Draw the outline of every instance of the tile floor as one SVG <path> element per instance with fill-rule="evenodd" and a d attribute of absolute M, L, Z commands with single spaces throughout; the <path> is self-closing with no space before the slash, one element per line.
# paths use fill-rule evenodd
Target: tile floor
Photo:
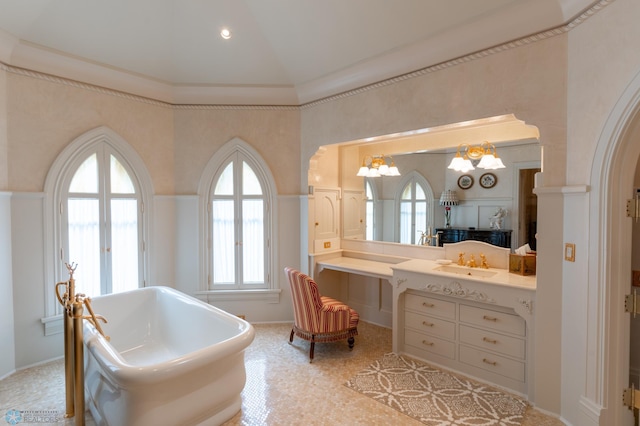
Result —
<path fill-rule="evenodd" d="M 391 352 L 391 330 L 361 322 L 353 351 L 349 351 L 346 342 L 340 342 L 316 345 L 314 362 L 309 365 L 308 358 L 309 343 L 296 337 L 292 345 L 287 344 L 291 324 L 256 324 L 256 338 L 246 352 L 247 382 L 242 396 L 243 402 L 241 411 L 224 425 L 320 425 L 337 424 L 360 425 L 420 425 L 422 424 L 343 385 L 346 381 L 385 353 Z M 62 359 L 39 366 L 20 371 L 0 382 L 0 420 L 4 421 L 4 416 L 10 409 L 29 410 L 39 413 L 48 411 L 62 418 L 65 409 L 64 394 L 64 369 Z M 564 425 L 561 421 L 529 408 L 522 426 L 551 426 Z M 60 419 L 53 425 L 74 425 L 73 419 Z M 87 412 L 85 423 L 89 426 L 95 425 Z"/>

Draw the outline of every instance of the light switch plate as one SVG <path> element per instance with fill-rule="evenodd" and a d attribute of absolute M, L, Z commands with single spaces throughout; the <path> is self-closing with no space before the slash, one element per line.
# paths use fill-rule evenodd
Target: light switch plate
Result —
<path fill-rule="evenodd" d="M 571 243 L 565 243 L 564 257 L 565 261 L 574 262 L 575 262 L 575 244 Z"/>

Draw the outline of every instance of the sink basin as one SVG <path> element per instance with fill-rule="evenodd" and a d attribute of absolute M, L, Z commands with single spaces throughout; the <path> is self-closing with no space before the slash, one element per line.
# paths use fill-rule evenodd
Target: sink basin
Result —
<path fill-rule="evenodd" d="M 491 277 L 497 274 L 497 272 L 484 269 L 453 265 L 445 265 L 434 268 L 435 271 L 450 273 L 469 276 L 474 277 L 479 277 L 486 278 Z"/>

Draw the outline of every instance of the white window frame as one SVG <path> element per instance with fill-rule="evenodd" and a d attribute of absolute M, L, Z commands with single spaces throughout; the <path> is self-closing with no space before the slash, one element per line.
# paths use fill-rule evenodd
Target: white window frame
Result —
<path fill-rule="evenodd" d="M 264 159 L 247 143 L 239 138 L 233 138 L 219 149 L 211 158 L 203 171 L 198 188 L 200 227 L 200 269 L 199 290 L 196 295 L 207 302 L 249 300 L 261 300 L 270 303 L 278 303 L 281 291 L 279 287 L 277 269 L 277 255 L 278 251 L 277 240 L 272 236 L 277 235 L 277 205 L 275 181 Z M 212 200 L 213 188 L 222 170 L 229 162 L 229 158 L 239 152 L 253 170 L 263 187 L 264 199 L 266 204 L 265 233 L 264 238 L 269 242 L 265 247 L 265 262 L 266 288 L 255 289 L 249 288 L 217 289 L 210 289 L 210 278 L 212 274 L 212 262 L 210 237 L 212 225 L 210 221 L 209 206 Z"/>
<path fill-rule="evenodd" d="M 396 241 L 399 241 L 400 237 L 400 221 L 402 197 L 402 192 L 409 183 L 421 185 L 425 193 L 426 209 L 428 217 L 426 226 L 434 227 L 434 214 L 435 210 L 434 203 L 434 193 L 427 179 L 415 170 L 404 175 L 402 179 L 399 183 L 395 192 L 396 193 L 395 204 L 396 208 L 395 209 L 398 220 L 396 220 Z M 414 245 L 418 240 L 415 234 L 418 230 L 416 229 L 412 238 Z M 415 209 L 414 207 L 412 222 L 415 223 Z M 413 198 L 412 202 L 415 203 L 415 191 L 413 191 Z"/>
<path fill-rule="evenodd" d="M 107 144 L 110 150 L 117 154 L 119 161 L 123 161 L 132 178 L 139 186 L 142 214 L 140 215 L 141 241 L 142 251 L 140 255 L 140 271 L 142 283 L 145 286 L 149 275 L 149 250 L 151 237 L 153 184 L 143 160 L 133 148 L 117 133 L 105 126 L 101 126 L 85 133 L 74 140 L 60 153 L 50 168 L 45 181 L 45 218 L 44 225 L 45 255 L 45 273 L 47 278 L 44 286 L 45 300 L 45 317 L 41 320 L 45 326 L 45 336 L 62 332 L 62 309 L 58 302 L 53 289 L 55 282 L 68 281 L 68 272 L 64 264 L 67 260 L 61 250 L 64 240 L 62 218 L 60 207 L 67 197 L 68 183 L 83 160 L 101 144 Z"/>
<path fill-rule="evenodd" d="M 364 185 L 365 205 L 368 206 L 370 202 L 372 208 L 371 221 L 370 225 L 367 220 L 368 218 L 366 214 L 366 206 L 365 209 L 365 240 L 367 240 L 366 227 L 371 226 L 372 234 L 371 241 L 381 240 L 382 236 L 377 234 L 379 234 L 378 224 L 379 218 L 379 214 L 377 210 L 378 202 L 378 191 L 377 186 L 375 183 L 374 178 L 364 177 Z M 367 185 L 371 190 L 372 198 L 370 199 L 367 198 Z"/>
<path fill-rule="evenodd" d="M 99 202 L 100 232 L 100 241 L 103 250 L 100 256 L 100 295 L 113 293 L 113 283 L 111 258 L 112 254 L 110 248 L 104 249 L 112 246 L 111 240 L 112 236 L 111 231 L 111 201 L 115 199 L 127 199 L 136 201 L 137 211 L 136 221 L 138 225 L 137 237 L 138 243 L 138 260 L 137 264 L 138 274 L 136 279 L 139 288 L 144 286 L 144 279 L 142 257 L 144 239 L 141 226 L 143 219 L 143 206 L 140 191 L 140 185 L 134 172 L 125 158 L 121 158 L 120 154 L 109 144 L 104 142 L 82 149 L 84 156 L 77 156 L 73 163 L 69 164 L 69 168 L 61 182 L 60 207 L 58 213 L 60 217 L 60 226 L 61 256 L 64 256 L 63 262 L 76 260 L 69 258 L 70 240 L 69 242 L 68 213 L 69 199 L 95 199 Z M 71 193 L 67 190 L 76 173 L 83 162 L 95 153 L 98 163 L 102 165 L 102 171 L 99 176 L 98 192 L 94 194 Z M 111 192 L 106 192 L 106 186 L 103 178 L 110 175 L 110 160 L 113 155 L 126 171 L 134 188 L 134 194 L 119 194 Z M 106 252 L 111 252 L 111 256 L 105 256 Z M 106 226 L 110 231 L 104 231 Z"/>

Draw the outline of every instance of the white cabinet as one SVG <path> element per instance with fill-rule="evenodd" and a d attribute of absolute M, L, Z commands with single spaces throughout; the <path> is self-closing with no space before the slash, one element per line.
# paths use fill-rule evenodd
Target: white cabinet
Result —
<path fill-rule="evenodd" d="M 483 308 L 468 306 L 461 303 L 459 306 L 460 310 L 459 325 L 460 330 L 459 347 L 459 356 L 460 362 L 524 383 L 526 379 L 526 330 L 524 320 L 517 315 Z"/>
<path fill-rule="evenodd" d="M 455 342 L 456 334 L 455 311 L 455 303 L 445 301 L 415 294 L 408 294 L 406 300 L 404 338 L 407 352 L 422 358 L 428 358 L 431 353 L 450 359 L 455 359 Z"/>
<path fill-rule="evenodd" d="M 404 270 L 401 265 L 395 268 L 392 283 L 394 287 L 393 348 L 394 352 L 408 355 L 527 396 L 533 392 L 533 385 L 530 378 L 533 374 L 533 300 L 536 291 L 490 284 L 485 280 L 449 278 L 443 276 Z"/>
<path fill-rule="evenodd" d="M 313 240 L 328 240 L 334 238 L 339 238 L 340 222 L 340 189 L 331 189 L 315 188 L 313 196 Z"/>
<path fill-rule="evenodd" d="M 403 345 L 400 351 L 415 357 L 477 377 L 520 392 L 524 392 L 527 378 L 526 369 L 526 322 L 511 309 L 492 306 L 487 308 L 482 304 L 469 301 L 465 302 L 443 296 L 434 297 L 424 292 L 408 290 L 404 295 L 403 329 L 398 331 L 404 334 Z"/>

